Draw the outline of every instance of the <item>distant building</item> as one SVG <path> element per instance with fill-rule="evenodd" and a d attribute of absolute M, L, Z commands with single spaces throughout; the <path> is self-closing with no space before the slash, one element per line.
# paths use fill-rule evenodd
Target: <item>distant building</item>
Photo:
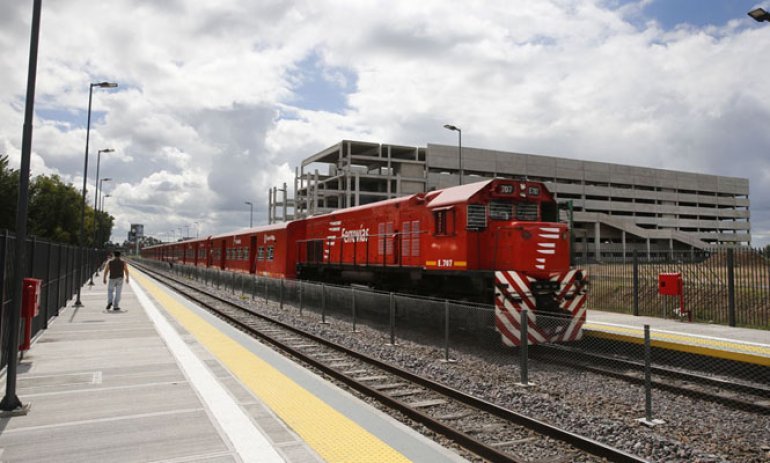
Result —
<path fill-rule="evenodd" d="M 609 243 L 628 251 L 634 249 L 644 251 L 703 249 L 715 245 L 749 245 L 750 241 L 749 183 L 748 179 L 527 154 L 462 147 L 463 184 L 494 177 L 519 178 L 545 182 L 559 201 L 572 201 L 576 239 L 575 251 L 592 254 Z M 271 223 L 411 194 L 458 185 L 460 177 L 458 146 L 429 144 L 425 147 L 412 147 L 345 140 L 303 160 L 295 175 L 294 198 L 289 200 L 286 186 L 271 191 L 269 205 Z"/>

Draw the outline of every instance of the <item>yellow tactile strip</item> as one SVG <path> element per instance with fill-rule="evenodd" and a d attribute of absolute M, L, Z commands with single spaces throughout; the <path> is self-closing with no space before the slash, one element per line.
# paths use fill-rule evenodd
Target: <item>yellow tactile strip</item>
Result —
<path fill-rule="evenodd" d="M 225 366 L 256 396 L 262 401 L 326 461 L 359 463 L 404 462 L 410 461 L 406 457 L 300 386 L 263 360 L 215 328 L 171 297 L 148 279 L 136 274 L 135 279 L 189 332 Z"/>
<path fill-rule="evenodd" d="M 770 348 L 765 346 L 732 342 L 724 340 L 657 331 L 651 329 L 651 346 L 656 347 L 744 362 L 766 366 L 770 366 Z M 640 328 L 626 327 L 585 323 L 584 328 L 589 336 L 612 339 L 618 339 L 639 344 L 643 343 L 644 331 Z"/>

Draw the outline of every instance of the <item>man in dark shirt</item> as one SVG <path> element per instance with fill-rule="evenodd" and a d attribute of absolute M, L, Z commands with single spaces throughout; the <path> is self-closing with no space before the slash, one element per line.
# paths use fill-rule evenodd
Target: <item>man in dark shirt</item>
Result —
<path fill-rule="evenodd" d="M 105 310 L 110 310 L 114 302 L 114 311 L 120 311 L 119 305 L 124 277 L 127 284 L 129 281 L 129 273 L 127 265 L 120 257 L 121 253 L 117 251 L 114 254 L 114 258 L 108 261 L 104 274 L 103 282 L 106 283 L 109 275 L 108 292 L 108 303 Z"/>

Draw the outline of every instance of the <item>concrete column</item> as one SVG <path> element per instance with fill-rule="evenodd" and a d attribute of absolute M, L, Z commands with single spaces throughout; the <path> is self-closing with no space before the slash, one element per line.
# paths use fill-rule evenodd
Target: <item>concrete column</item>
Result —
<path fill-rule="evenodd" d="M 626 249 L 626 233 L 625 231 L 621 231 L 622 237 L 622 245 L 623 259 L 625 263 L 626 254 L 627 250 Z"/>
<path fill-rule="evenodd" d="M 648 238 L 646 239 L 647 251 L 647 259 L 649 260 L 651 257 L 651 242 L 650 238 Z"/>
<path fill-rule="evenodd" d="M 601 247 L 600 242 L 601 238 L 600 231 L 600 224 L 599 222 L 595 222 L 594 229 L 595 227 L 594 245 L 595 243 L 595 259 L 598 261 L 600 257 L 600 251 Z"/>
<path fill-rule="evenodd" d="M 356 172 L 355 175 L 355 206 L 359 206 L 360 204 L 360 176 L 358 172 Z"/>
<path fill-rule="evenodd" d="M 283 186 L 283 215 L 282 220 L 285 222 L 287 219 L 287 185 L 284 181 Z"/>
<path fill-rule="evenodd" d="M 346 202 L 344 206 L 345 207 L 350 207 L 351 205 L 352 196 L 351 185 L 352 182 L 350 170 L 349 169 L 345 172 L 346 194 Z"/>

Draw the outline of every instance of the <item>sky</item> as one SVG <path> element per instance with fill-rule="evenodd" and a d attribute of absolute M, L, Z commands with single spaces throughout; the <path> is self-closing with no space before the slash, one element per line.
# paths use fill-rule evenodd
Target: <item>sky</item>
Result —
<path fill-rule="evenodd" d="M 447 123 L 462 127 L 464 146 L 747 178 L 750 182 L 752 245 L 763 246 L 770 242 L 770 22 L 757 23 L 746 14 L 757 6 L 770 10 L 770 0 L 419 0 L 296 0 L 110 0 L 43 0 L 31 164 L 32 176 L 57 174 L 80 189 L 83 182 L 89 83 L 117 81 L 117 89 L 94 88 L 89 147 L 88 204 L 93 204 L 97 157 L 106 194 L 105 210 L 117 219 L 112 239 L 122 243 L 131 224 L 144 224 L 145 234 L 164 239 L 221 233 L 249 225 L 249 201 L 254 203 L 254 225 L 266 223 L 268 188 L 293 183 L 295 167 L 305 158 L 344 139 L 413 146 L 456 143 L 456 134 L 441 127 Z M 0 2 L 0 150 L 17 169 L 20 162 L 32 8 L 32 0 Z M 115 149 L 98 157 L 98 149 Z"/>

